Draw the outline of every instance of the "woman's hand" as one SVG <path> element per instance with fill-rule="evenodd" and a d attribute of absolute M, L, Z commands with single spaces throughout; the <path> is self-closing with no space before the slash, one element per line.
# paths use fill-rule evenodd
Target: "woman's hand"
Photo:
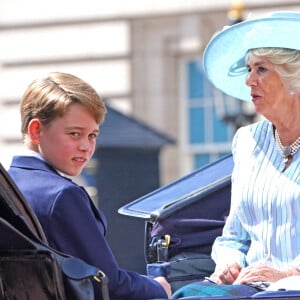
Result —
<path fill-rule="evenodd" d="M 261 281 L 266 282 L 275 282 L 283 278 L 295 275 L 300 275 L 300 272 L 296 269 L 282 270 L 278 270 L 260 263 L 256 264 L 243 268 L 237 263 L 234 263 L 225 267 L 227 268 L 216 270 L 210 277 L 211 280 L 218 284 L 245 284 L 253 282 L 257 282 Z"/>
<path fill-rule="evenodd" d="M 298 274 L 299 276 L 299 272 L 295 269 L 287 270 L 278 270 L 260 263 L 261 264 L 255 264 L 248 267 L 242 269 L 239 275 L 235 281 L 234 280 L 234 284 L 246 284 L 246 283 L 262 281 L 267 282 L 275 282 L 283 278 L 294 275 Z"/>
<path fill-rule="evenodd" d="M 238 263 L 234 263 L 229 265 L 228 265 L 223 269 L 219 269 L 217 270 L 210 276 L 211 280 L 218 284 L 233 284 L 236 280 L 238 277 L 240 273 L 242 268 L 241 267 Z"/>

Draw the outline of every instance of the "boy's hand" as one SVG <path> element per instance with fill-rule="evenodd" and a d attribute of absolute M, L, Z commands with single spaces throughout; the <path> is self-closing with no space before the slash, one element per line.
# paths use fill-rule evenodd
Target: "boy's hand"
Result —
<path fill-rule="evenodd" d="M 163 288 L 167 294 L 169 300 L 170 299 L 171 299 L 172 292 L 171 291 L 171 287 L 169 283 L 168 282 L 165 277 L 159 276 L 161 277 L 157 277 L 153 279 L 160 283 Z"/>

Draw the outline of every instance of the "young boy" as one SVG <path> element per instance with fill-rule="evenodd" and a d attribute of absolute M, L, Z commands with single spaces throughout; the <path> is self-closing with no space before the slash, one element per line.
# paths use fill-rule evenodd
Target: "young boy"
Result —
<path fill-rule="evenodd" d="M 104 103 L 91 86 L 82 80 L 70 74 L 54 72 L 45 77 L 34 80 L 25 91 L 21 104 L 21 116 L 23 141 L 28 149 L 28 154 L 21 156 L 15 156 L 9 170 L 11 176 L 35 212 L 41 224 L 50 245 L 60 251 L 80 258 L 88 263 L 96 266 L 105 272 L 109 279 L 109 289 L 111 299 L 138 299 L 165 298 L 170 297 L 170 287 L 165 278 L 161 277 L 153 279 L 137 273 L 120 269 L 105 238 L 107 224 L 106 219 L 102 212 L 96 208 L 85 190 L 63 175 L 78 176 L 93 154 L 95 149 L 96 139 L 99 133 L 99 126 L 104 120 L 106 109 Z"/>

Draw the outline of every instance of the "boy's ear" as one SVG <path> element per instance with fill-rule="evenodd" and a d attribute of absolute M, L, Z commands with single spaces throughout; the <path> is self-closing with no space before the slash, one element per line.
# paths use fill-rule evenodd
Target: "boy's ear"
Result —
<path fill-rule="evenodd" d="M 35 118 L 30 121 L 28 127 L 28 134 L 30 139 L 33 144 L 38 145 L 40 142 L 40 133 L 42 125 L 39 119 Z"/>

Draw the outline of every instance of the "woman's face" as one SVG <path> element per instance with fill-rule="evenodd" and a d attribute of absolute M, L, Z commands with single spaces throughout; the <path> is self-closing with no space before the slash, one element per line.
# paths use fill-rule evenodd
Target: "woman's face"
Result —
<path fill-rule="evenodd" d="M 285 84 L 280 76 L 276 71 L 273 64 L 265 58 L 256 56 L 251 54 L 248 59 L 247 65 L 248 69 L 248 74 L 246 80 L 246 84 L 251 88 L 251 92 L 252 102 L 254 103 L 256 112 L 261 114 L 268 118 L 268 116 L 273 116 L 280 112 L 289 98 L 290 94 Z"/>
<path fill-rule="evenodd" d="M 48 126 L 39 125 L 41 126 L 39 134 L 39 151 L 43 158 L 56 169 L 68 175 L 73 176 L 79 175 L 86 164 L 89 161 L 95 150 L 96 138 L 99 133 L 99 124 L 97 124 L 92 115 L 86 108 L 79 104 L 72 104 L 69 107 L 63 117 L 56 118 Z"/>

